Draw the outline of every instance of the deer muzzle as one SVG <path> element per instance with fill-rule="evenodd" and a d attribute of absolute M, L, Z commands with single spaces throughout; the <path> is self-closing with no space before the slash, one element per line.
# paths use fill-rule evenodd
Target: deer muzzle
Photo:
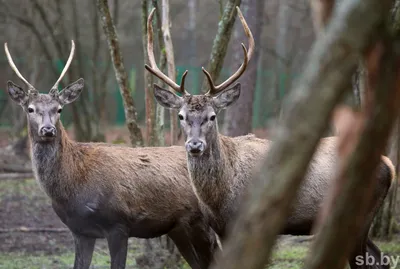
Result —
<path fill-rule="evenodd" d="M 47 126 L 43 126 L 40 130 L 40 136 L 47 137 L 55 137 L 57 132 L 55 127 L 54 126 L 46 125 Z"/>
<path fill-rule="evenodd" d="M 186 142 L 186 149 L 188 153 L 194 156 L 200 156 L 203 152 L 205 148 L 205 143 L 202 141 L 198 139 L 192 139 Z"/>

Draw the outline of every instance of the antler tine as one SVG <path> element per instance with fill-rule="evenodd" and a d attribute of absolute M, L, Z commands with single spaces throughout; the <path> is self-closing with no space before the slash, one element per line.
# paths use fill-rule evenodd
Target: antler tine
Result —
<path fill-rule="evenodd" d="M 236 7 L 238 14 L 238 15 L 244 29 L 246 35 L 248 39 L 249 45 L 248 53 L 247 54 L 248 59 L 249 61 L 254 52 L 255 47 L 255 43 L 254 38 L 250 29 L 239 7 L 238 6 Z"/>
<path fill-rule="evenodd" d="M 50 92 L 57 92 L 58 90 L 58 85 L 61 80 L 64 76 L 69 68 L 70 65 L 74 56 L 75 48 L 75 44 L 73 40 L 71 40 L 71 45 L 72 45 L 69 57 L 65 66 L 61 74 L 58 79 L 54 85 L 51 89 Z"/>
<path fill-rule="evenodd" d="M 210 86 L 210 88 L 206 95 L 215 95 L 219 93 L 221 91 L 226 88 L 238 79 L 243 74 L 247 67 L 248 63 L 248 55 L 247 50 L 244 44 L 242 42 L 242 47 L 244 54 L 244 58 L 243 62 L 237 71 L 230 77 L 225 81 L 216 87 L 210 74 L 203 68 L 203 72 L 204 72 L 206 76 Z"/>
<path fill-rule="evenodd" d="M 184 95 L 188 95 L 189 94 L 184 88 L 184 84 L 186 75 L 188 71 L 186 70 L 182 77 L 181 84 L 182 85 L 179 85 L 166 75 L 158 68 L 155 60 L 153 46 L 154 46 L 153 41 L 153 32 L 152 21 L 156 8 L 153 8 L 148 18 L 147 23 L 147 50 L 149 61 L 150 66 L 146 64 L 145 67 L 148 71 L 154 75 L 159 78 L 172 88 L 175 91 Z"/>
<path fill-rule="evenodd" d="M 37 92 L 33 85 L 30 84 L 21 74 L 15 64 L 8 49 L 7 43 L 4 43 L 5 52 L 8 60 L 8 62 L 11 67 L 17 75 L 28 87 L 28 93 Z"/>
<path fill-rule="evenodd" d="M 235 82 L 243 74 L 247 67 L 249 61 L 254 52 L 255 44 L 253 36 L 247 24 L 247 23 L 242 14 L 239 7 L 237 5 L 236 9 L 238 13 L 238 16 L 241 22 L 248 40 L 249 44 L 249 49 L 248 51 L 243 43 L 241 43 L 244 54 L 244 58 L 243 62 L 237 71 L 230 77 L 225 81 L 216 87 L 210 74 L 203 68 L 203 71 L 205 74 L 209 83 L 210 90 L 205 95 L 215 95 Z"/>

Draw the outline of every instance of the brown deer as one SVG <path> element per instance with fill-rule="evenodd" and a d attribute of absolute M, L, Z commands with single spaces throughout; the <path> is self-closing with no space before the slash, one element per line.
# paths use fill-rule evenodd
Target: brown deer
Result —
<path fill-rule="evenodd" d="M 180 85 L 175 83 L 159 70 L 154 59 L 151 22 L 153 13 L 148 17 L 148 51 L 150 62 L 150 66 L 145 65 L 147 70 L 165 82 L 176 92 L 182 96 L 154 85 L 154 92 L 156 100 L 165 107 L 179 110 L 179 117 L 186 139 L 185 146 L 187 153 L 189 174 L 196 191 L 201 200 L 206 203 L 216 218 L 213 227 L 223 240 L 227 226 L 237 212 L 241 197 L 252 178 L 252 172 L 260 161 L 267 153 L 268 149 L 273 142 L 257 138 L 253 135 L 249 135 L 232 138 L 219 134 L 216 116 L 221 110 L 234 103 L 240 96 L 240 83 L 231 86 L 244 72 L 254 50 L 254 40 L 250 30 L 238 7 L 238 15 L 248 38 L 249 50 L 242 44 L 244 55 L 244 61 L 237 71 L 222 84 L 215 86 L 210 74 L 203 69 L 208 80 L 210 90 L 204 95 L 190 95 L 184 87 L 185 72 Z M 332 137 L 322 139 L 317 151 L 310 165 L 305 179 L 299 191 L 291 213 L 281 234 L 306 235 L 311 233 L 312 226 L 316 218 L 322 202 L 335 175 L 335 168 L 337 161 L 337 139 Z M 369 219 L 365 226 L 357 247 L 350 259 L 351 268 L 358 268 L 355 259 L 357 255 L 364 255 L 367 251 L 378 260 L 380 252 L 368 237 L 368 233 L 373 217 L 385 198 L 394 176 L 394 169 L 390 159 L 383 158 L 377 175 L 378 185 L 375 191 L 375 201 L 371 208 Z"/>
<path fill-rule="evenodd" d="M 28 87 L 28 93 L 9 80 L 7 85 L 10 98 L 19 104 L 27 114 L 32 162 L 35 177 L 52 202 L 52 207 L 61 220 L 72 232 L 75 243 L 75 256 L 74 269 L 87 269 L 90 265 L 96 238 L 106 238 L 110 252 L 112 269 L 125 269 L 128 237 L 151 238 L 167 234 L 174 242 L 191 267 L 198 269 L 207 269 L 212 260 L 213 252 L 217 246 L 216 235 L 208 224 L 208 215 L 202 211 L 202 207 L 194 192 L 188 176 L 185 151 L 181 147 L 133 148 L 100 143 L 79 143 L 69 139 L 60 119 L 63 106 L 74 101 L 79 97 L 84 85 L 84 80 L 80 79 L 58 92 L 58 84 L 65 74 L 72 60 L 74 53 L 74 42 L 72 41 L 71 53 L 62 73 L 48 94 L 40 94 L 19 72 L 13 61 L 5 43 L 5 49 L 9 64 L 18 76 Z"/>

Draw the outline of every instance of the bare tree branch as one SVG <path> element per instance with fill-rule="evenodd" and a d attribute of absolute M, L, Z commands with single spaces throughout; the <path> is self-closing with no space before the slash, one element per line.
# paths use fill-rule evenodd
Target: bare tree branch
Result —
<path fill-rule="evenodd" d="M 37 0 L 30 0 L 32 1 L 35 8 L 38 12 L 42 21 L 47 29 L 56 48 L 56 50 L 58 54 L 58 58 L 61 58 L 62 46 L 58 39 L 55 35 L 54 33 L 55 33 L 52 25 L 48 19 L 45 11 L 42 6 L 41 6 Z"/>
<path fill-rule="evenodd" d="M 0 16 L 4 16 L 14 20 L 15 21 L 31 30 L 34 35 L 39 43 L 46 57 L 49 62 L 52 62 L 52 57 L 47 47 L 46 43 L 42 37 L 36 25 L 31 21 L 27 19 L 14 14 L 10 12 L 6 12 L 0 11 Z M 55 66 L 54 67 L 53 64 L 51 70 L 56 77 L 58 73 Z"/>

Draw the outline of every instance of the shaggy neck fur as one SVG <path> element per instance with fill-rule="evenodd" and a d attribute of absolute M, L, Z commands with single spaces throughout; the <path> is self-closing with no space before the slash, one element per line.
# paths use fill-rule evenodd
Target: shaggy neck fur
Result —
<path fill-rule="evenodd" d="M 229 189 L 230 182 L 229 181 L 233 179 L 233 164 L 231 158 L 228 157 L 230 153 L 235 154 L 235 152 L 228 152 L 229 147 L 234 151 L 234 147 L 233 142 L 227 139 L 218 133 L 217 127 L 208 141 L 208 147 L 202 155 L 198 157 L 194 157 L 188 154 L 188 168 L 190 176 L 196 190 L 202 201 L 204 201 L 212 210 L 216 215 L 221 216 L 225 215 L 224 207 L 230 204 Z"/>
<path fill-rule="evenodd" d="M 62 163 L 65 162 L 65 152 L 69 151 L 73 142 L 68 139 L 67 134 L 62 125 L 59 121 L 56 126 L 57 130 L 57 135 L 52 141 L 44 141 L 38 136 L 36 131 L 29 127 L 29 135 L 31 143 L 31 152 L 32 164 L 35 177 L 48 195 L 52 198 L 59 201 L 72 198 L 71 184 L 66 183 L 69 177 L 68 174 L 63 173 L 63 167 Z"/>

